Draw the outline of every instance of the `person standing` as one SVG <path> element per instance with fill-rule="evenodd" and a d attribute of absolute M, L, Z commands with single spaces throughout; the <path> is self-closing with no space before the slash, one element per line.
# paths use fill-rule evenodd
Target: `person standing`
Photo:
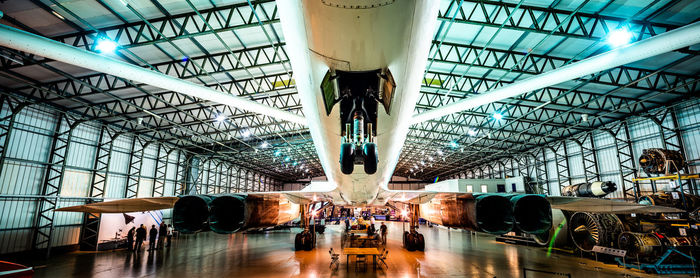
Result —
<path fill-rule="evenodd" d="M 145 240 L 147 232 L 143 224 L 141 224 L 139 228 L 136 231 L 136 245 L 134 249 L 136 251 L 140 251 L 144 240 Z"/>
<path fill-rule="evenodd" d="M 135 232 L 135 227 L 133 227 L 128 231 L 127 236 L 127 247 L 128 251 L 133 251 L 134 240 Z"/>
<path fill-rule="evenodd" d="M 383 245 L 386 245 L 387 236 L 388 232 L 388 228 L 385 224 L 383 221 L 380 227 L 381 240 Z"/>
<path fill-rule="evenodd" d="M 170 247 L 171 243 L 171 241 L 173 234 L 173 229 L 171 224 L 168 224 L 167 227 L 167 243 L 166 247 Z"/>
<path fill-rule="evenodd" d="M 149 232 L 149 247 L 148 251 L 156 250 L 155 249 L 156 241 L 157 239 L 158 231 L 155 225 L 152 225 L 152 227 Z"/>
<path fill-rule="evenodd" d="M 164 247 L 164 243 L 167 231 L 167 227 L 165 223 L 163 222 L 162 221 L 159 228 L 157 249 L 161 249 Z"/>
<path fill-rule="evenodd" d="M 345 224 L 346 228 L 345 226 L 346 231 L 349 231 L 351 229 L 350 224 L 350 222 L 348 218 L 346 216 L 345 220 Z"/>

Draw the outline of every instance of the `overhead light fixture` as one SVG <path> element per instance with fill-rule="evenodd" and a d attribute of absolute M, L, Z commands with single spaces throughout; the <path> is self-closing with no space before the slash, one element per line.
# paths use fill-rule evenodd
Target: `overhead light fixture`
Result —
<path fill-rule="evenodd" d="M 109 39 L 105 38 L 99 38 L 96 43 L 95 48 L 98 52 L 105 53 L 109 54 L 114 53 L 118 46 L 117 43 Z"/>
<path fill-rule="evenodd" d="M 242 136 L 245 138 L 249 137 L 251 134 L 251 132 L 250 131 L 246 129 L 246 131 L 245 129 L 242 133 Z"/>
<path fill-rule="evenodd" d="M 627 44 L 632 40 L 633 36 L 633 34 L 626 28 L 619 28 L 608 33 L 607 41 L 609 45 L 613 46 L 614 47 L 618 47 Z"/>
<path fill-rule="evenodd" d="M 458 143 L 456 141 L 452 141 L 451 140 L 450 145 L 452 148 L 456 148 L 458 147 Z"/>
<path fill-rule="evenodd" d="M 497 112 L 492 115 L 492 116 L 494 119 L 499 120 L 503 119 L 503 114 L 499 113 L 501 112 Z"/>
<path fill-rule="evenodd" d="M 437 152 L 438 155 L 443 155 L 444 154 L 442 150 L 440 149 L 438 149 Z"/>
<path fill-rule="evenodd" d="M 280 156 L 281 155 L 281 151 L 280 150 L 276 150 L 274 153 L 275 156 Z"/>
<path fill-rule="evenodd" d="M 288 162 L 292 159 L 288 156 L 284 158 L 285 163 L 286 162 Z"/>
<path fill-rule="evenodd" d="M 475 136 L 477 135 L 477 131 L 474 129 L 469 129 L 468 131 L 468 135 L 471 136 Z"/>
<path fill-rule="evenodd" d="M 269 146 L 268 142 L 265 141 L 261 143 L 260 147 L 263 148 L 267 148 Z"/>
<path fill-rule="evenodd" d="M 581 119 L 583 122 L 587 122 L 588 120 L 588 114 L 583 114 L 581 115 Z"/>
<path fill-rule="evenodd" d="M 58 18 L 62 20 L 65 20 L 65 18 L 57 12 L 52 10 L 51 13 L 57 17 Z"/>
<path fill-rule="evenodd" d="M 227 118 L 223 113 L 221 113 L 217 115 L 215 119 L 216 121 L 216 122 L 220 123 L 224 122 Z"/>
<path fill-rule="evenodd" d="M 138 117 L 137 120 L 137 125 L 141 125 L 143 122 L 143 118 L 142 117 Z"/>

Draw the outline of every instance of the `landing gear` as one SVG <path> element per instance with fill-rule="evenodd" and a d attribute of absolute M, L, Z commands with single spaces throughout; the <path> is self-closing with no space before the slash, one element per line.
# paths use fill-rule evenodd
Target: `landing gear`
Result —
<path fill-rule="evenodd" d="M 364 169 L 367 174 L 372 174 L 376 173 L 378 160 L 377 153 L 376 144 L 374 143 L 365 143 L 363 147 L 364 161 Z"/>
<path fill-rule="evenodd" d="M 409 251 L 424 251 L 425 247 L 425 243 L 423 235 L 417 232 L 419 213 L 417 204 L 409 204 L 409 211 L 410 209 L 409 220 L 410 226 L 409 231 L 405 231 L 403 237 L 403 246 Z"/>
<path fill-rule="evenodd" d="M 403 238 L 403 242 L 404 248 L 405 248 L 409 251 L 424 251 L 425 244 L 424 237 L 424 236 L 414 230 L 410 232 L 408 231 L 404 232 Z"/>
<path fill-rule="evenodd" d="M 354 145 L 350 143 L 341 143 L 340 157 L 341 169 L 342 173 L 346 174 L 350 174 L 353 172 L 354 168 L 354 162 L 355 158 L 354 151 Z"/>
<path fill-rule="evenodd" d="M 308 213 L 310 205 L 306 204 L 302 205 L 301 212 L 301 218 L 302 220 L 300 224 L 304 230 L 300 233 L 296 234 L 295 239 L 294 246 L 296 251 L 302 251 L 300 250 L 310 251 L 315 248 L 316 241 L 316 237 L 315 233 L 310 230 L 309 226 L 309 222 Z"/>

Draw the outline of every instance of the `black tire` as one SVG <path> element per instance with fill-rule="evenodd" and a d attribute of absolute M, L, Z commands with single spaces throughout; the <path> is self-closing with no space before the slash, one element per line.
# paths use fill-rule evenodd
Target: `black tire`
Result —
<path fill-rule="evenodd" d="M 341 143 L 340 158 L 341 170 L 344 174 L 348 175 L 353 173 L 354 168 L 354 145 L 349 143 Z"/>
<path fill-rule="evenodd" d="M 425 245 L 424 236 L 421 234 L 417 234 L 416 239 L 416 250 L 420 251 L 424 251 Z"/>
<path fill-rule="evenodd" d="M 295 241 L 294 245 L 295 247 L 295 251 L 299 251 L 304 250 L 303 241 L 303 237 L 301 233 L 297 233 L 295 237 Z"/>
<path fill-rule="evenodd" d="M 403 247 L 406 248 L 407 248 L 408 244 L 408 234 L 410 233 L 405 231 L 403 235 Z"/>
<path fill-rule="evenodd" d="M 304 237 L 304 250 L 309 251 L 310 251 L 313 249 L 315 240 L 315 234 L 311 233 L 306 233 Z"/>
<path fill-rule="evenodd" d="M 364 169 L 366 174 L 371 174 L 369 175 L 376 173 L 378 160 L 376 144 L 374 143 L 366 143 L 363 145 L 364 159 Z"/>
<path fill-rule="evenodd" d="M 406 247 L 407 251 L 415 251 L 416 249 L 416 238 L 414 234 L 410 233 L 407 235 L 407 239 L 406 241 L 408 245 Z"/>

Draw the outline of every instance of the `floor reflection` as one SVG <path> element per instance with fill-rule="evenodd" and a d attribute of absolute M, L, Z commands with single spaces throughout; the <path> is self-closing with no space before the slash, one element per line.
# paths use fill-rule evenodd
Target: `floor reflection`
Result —
<path fill-rule="evenodd" d="M 53 257 L 48 261 L 36 262 L 32 265 L 46 264 L 46 268 L 37 268 L 35 277 L 143 277 L 147 276 L 164 277 L 387 277 L 523 277 L 523 268 L 542 269 L 564 273 L 572 273 L 574 277 L 620 277 L 624 274 L 629 274 L 633 277 L 656 277 L 599 263 L 594 261 L 563 255 L 554 255 L 548 259 L 545 251 L 539 248 L 511 245 L 496 242 L 493 237 L 464 231 L 433 227 L 421 226 L 420 231 L 426 237 L 426 252 L 408 252 L 401 248 L 402 228 L 401 223 L 387 222 L 389 227 L 388 256 L 388 268 L 373 270 L 370 261 L 366 272 L 356 273 L 352 266 L 346 271 L 346 257 L 341 254 L 341 263 L 337 272 L 329 269 L 330 257 L 328 251 L 331 247 L 340 253 L 340 236 L 341 226 L 329 226 L 325 234 L 317 237 L 318 248 L 312 251 L 293 251 L 294 234 L 300 230 L 278 231 L 261 234 L 244 234 L 222 235 L 211 233 L 203 233 L 181 237 L 173 242 L 172 247 L 151 252 L 143 251 L 134 253 L 123 250 L 100 252 L 77 252 Z M 541 277 L 528 273 L 528 277 Z"/>

